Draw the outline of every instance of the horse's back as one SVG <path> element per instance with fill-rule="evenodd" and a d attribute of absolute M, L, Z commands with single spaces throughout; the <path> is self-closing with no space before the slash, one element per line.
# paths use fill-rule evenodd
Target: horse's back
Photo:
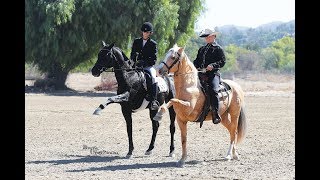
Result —
<path fill-rule="evenodd" d="M 164 77 L 158 76 L 155 78 L 155 82 L 157 83 L 159 90 L 160 93 L 164 92 L 168 92 L 168 93 L 172 92 L 174 97 L 174 95 L 175 93 L 173 81 L 173 80 L 169 78 L 171 77 Z"/>
<path fill-rule="evenodd" d="M 237 93 L 243 100 L 244 98 L 244 92 L 241 87 L 238 83 L 232 80 L 228 79 L 221 79 L 222 82 L 224 82 L 230 86 L 233 92 Z"/>

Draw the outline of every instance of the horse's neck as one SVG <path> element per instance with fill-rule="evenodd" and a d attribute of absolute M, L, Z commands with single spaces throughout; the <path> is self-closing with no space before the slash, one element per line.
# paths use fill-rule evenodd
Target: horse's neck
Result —
<path fill-rule="evenodd" d="M 182 91 L 189 90 L 194 90 L 199 89 L 199 83 L 198 74 L 197 70 L 193 64 L 190 60 L 186 59 L 186 60 L 181 61 L 180 67 L 179 67 L 178 71 L 174 73 L 174 76 L 175 88 L 177 92 L 177 96 L 179 94 L 178 90 L 184 90 Z"/>
<path fill-rule="evenodd" d="M 120 48 L 116 47 L 113 47 L 114 55 L 114 56 L 116 59 L 114 62 L 113 66 L 115 75 L 118 85 L 119 86 L 125 87 L 127 86 L 126 79 L 126 73 L 128 72 L 125 70 L 130 68 L 127 62 L 125 61 L 128 59 Z"/>
<path fill-rule="evenodd" d="M 118 85 L 118 87 L 122 89 L 122 90 L 126 90 L 130 91 L 131 88 L 136 89 L 138 88 L 139 90 L 139 87 L 135 87 L 138 81 L 142 81 L 144 80 L 140 77 L 138 72 L 136 71 L 130 70 L 132 71 L 121 70 L 117 70 L 116 72 L 115 70 L 115 75 Z M 126 67 L 121 67 L 124 68 Z"/>
<path fill-rule="evenodd" d="M 115 66 L 114 67 L 114 71 L 115 77 L 117 81 L 118 86 L 125 86 L 126 82 L 125 84 L 126 81 L 125 80 L 125 73 L 127 73 L 123 70 L 121 70 L 125 67 Z"/>
<path fill-rule="evenodd" d="M 127 57 L 121 49 L 117 47 L 113 47 L 113 48 L 116 53 L 114 53 L 118 56 L 116 56 L 119 67 L 120 66 L 119 68 L 124 69 L 130 69 L 131 67 L 128 62 L 129 59 Z"/>

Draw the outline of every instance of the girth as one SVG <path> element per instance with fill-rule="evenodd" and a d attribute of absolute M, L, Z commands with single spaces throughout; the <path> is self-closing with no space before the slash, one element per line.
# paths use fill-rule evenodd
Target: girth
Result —
<path fill-rule="evenodd" d="M 204 105 L 202 109 L 202 111 L 199 116 L 195 122 L 200 122 L 200 128 L 201 128 L 205 119 L 207 115 L 211 109 L 208 90 L 209 87 L 207 83 L 202 82 L 201 85 L 201 89 L 203 92 L 205 96 L 205 101 Z M 231 93 L 231 87 L 226 83 L 222 81 L 220 81 L 218 94 L 219 100 L 219 101 L 223 101 L 227 98 L 229 98 L 229 94 Z"/>

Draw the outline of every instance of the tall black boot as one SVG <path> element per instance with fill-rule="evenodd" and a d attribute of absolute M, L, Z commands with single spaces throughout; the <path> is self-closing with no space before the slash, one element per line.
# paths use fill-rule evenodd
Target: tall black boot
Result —
<path fill-rule="evenodd" d="M 210 96 L 212 111 L 212 122 L 215 124 L 217 124 L 221 122 L 221 117 L 218 112 L 219 112 L 219 105 L 218 94 L 216 93 L 212 93 L 212 95 Z"/>
<path fill-rule="evenodd" d="M 151 110 L 156 110 L 158 109 L 160 105 L 158 101 L 156 100 L 157 96 L 157 84 L 155 83 L 151 85 L 151 89 L 148 90 L 150 97 L 150 101 L 151 105 L 150 103 Z"/>

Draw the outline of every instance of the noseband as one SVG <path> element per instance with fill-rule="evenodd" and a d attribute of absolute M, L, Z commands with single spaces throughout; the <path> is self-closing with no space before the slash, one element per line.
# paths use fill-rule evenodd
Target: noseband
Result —
<path fill-rule="evenodd" d="M 180 55 L 177 51 L 177 55 L 179 56 L 176 57 L 174 61 L 171 65 L 172 66 L 168 66 L 164 61 L 160 62 L 163 63 L 166 67 L 168 70 L 168 71 L 180 60 L 181 54 Z"/>

